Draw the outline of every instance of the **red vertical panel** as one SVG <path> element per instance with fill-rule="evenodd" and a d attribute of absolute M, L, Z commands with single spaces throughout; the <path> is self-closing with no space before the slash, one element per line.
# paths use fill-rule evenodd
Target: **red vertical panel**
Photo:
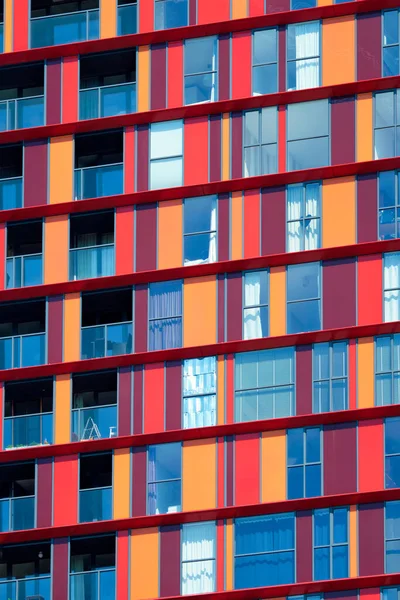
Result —
<path fill-rule="evenodd" d="M 192 185 L 208 182 L 208 116 L 185 119 L 184 126 L 184 185 Z"/>
<path fill-rule="evenodd" d="M 268 0 L 267 3 L 267 8 L 266 12 L 268 13 L 285 12 L 290 10 L 290 0 Z"/>
<path fill-rule="evenodd" d="M 226 415 L 226 423 L 228 424 L 234 422 L 234 355 L 231 354 L 226 356 L 225 367 L 226 365 L 226 405 L 225 409 Z"/>
<path fill-rule="evenodd" d="M 226 460 L 225 483 L 225 502 L 226 506 L 234 506 L 234 457 L 233 436 L 226 436 L 226 447 L 225 452 Z"/>
<path fill-rule="evenodd" d="M 260 189 L 255 190 L 246 190 L 244 193 L 244 258 L 256 257 L 260 255 Z"/>
<path fill-rule="evenodd" d="M 116 207 L 115 229 L 116 227 L 115 241 L 116 263 L 116 275 L 120 275 L 133 273 L 134 269 L 134 265 L 133 261 L 134 255 L 134 207 L 131 206 Z"/>
<path fill-rule="evenodd" d="M 63 57 L 62 80 L 62 123 L 73 122 L 78 121 L 78 105 L 79 83 L 79 57 L 75 56 Z"/>
<path fill-rule="evenodd" d="M 242 113 L 243 112 L 237 112 L 235 113 L 231 113 L 231 136 L 232 140 L 231 153 L 231 167 L 232 179 L 242 177 L 243 149 Z"/>
<path fill-rule="evenodd" d="M 23 179 L 24 191 L 24 207 L 29 207 L 47 204 L 48 159 L 48 145 L 47 140 L 37 140 L 39 141 L 27 142 L 24 146 L 24 158 L 23 167 L 24 175 Z"/>
<path fill-rule="evenodd" d="M 13 50 L 16 51 L 26 50 L 29 46 L 28 42 L 29 38 L 29 0 L 14 0 L 13 23 Z"/>
<path fill-rule="evenodd" d="M 147 351 L 147 341 L 148 319 L 148 289 L 146 284 L 142 285 L 137 285 L 135 289 L 135 352 L 142 352 Z"/>
<path fill-rule="evenodd" d="M 210 115 L 209 128 L 210 133 L 209 138 L 209 178 L 210 182 L 221 180 L 221 115 Z"/>
<path fill-rule="evenodd" d="M 0 288 L 1 290 L 5 289 L 5 275 L 6 253 L 6 224 L 1 222 L 0 227 Z"/>
<path fill-rule="evenodd" d="M 365 325 L 379 323 L 382 319 L 382 300 L 383 292 L 382 269 L 382 254 L 362 256 L 358 257 L 358 325 Z"/>
<path fill-rule="evenodd" d="M 120 367 L 118 374 L 118 436 L 129 435 L 133 432 L 131 430 L 132 412 L 132 373 L 130 367 Z"/>
<path fill-rule="evenodd" d="M 44 458 L 37 461 L 37 497 L 36 506 L 37 510 L 36 527 L 51 527 L 52 523 L 53 473 L 53 458 Z"/>
<path fill-rule="evenodd" d="M 323 263 L 323 291 L 322 295 L 323 301 L 323 327 L 326 329 L 343 327 L 356 325 L 356 282 L 356 262 L 354 258 L 343 259 L 327 261 Z"/>
<path fill-rule="evenodd" d="M 138 434 L 143 433 L 143 366 L 135 366 L 133 373 L 133 382 L 134 404 L 133 408 L 134 412 L 133 417 L 133 433 Z"/>
<path fill-rule="evenodd" d="M 164 430 L 164 363 L 145 364 L 144 371 L 144 433 L 156 433 Z"/>
<path fill-rule="evenodd" d="M 349 340 L 348 346 L 349 376 L 349 409 L 357 409 L 357 344 L 355 339 L 351 339 L 353 340 Z"/>
<path fill-rule="evenodd" d="M 69 574 L 69 547 L 68 538 L 59 538 L 54 540 L 53 539 L 52 554 L 52 600 L 68 600 Z"/>
<path fill-rule="evenodd" d="M 56 124 L 61 122 L 61 69 L 62 71 L 61 59 L 56 59 L 54 60 L 48 60 L 45 67 L 46 81 L 45 87 L 46 91 L 46 100 L 45 104 L 46 108 L 46 118 L 45 122 L 47 125 Z"/>
<path fill-rule="evenodd" d="M 183 41 L 177 41 L 175 42 L 169 42 L 168 47 L 168 107 L 171 108 L 179 107 L 183 105 Z"/>
<path fill-rule="evenodd" d="M 358 510 L 358 528 L 359 538 L 358 540 L 359 576 L 366 576 L 384 573 L 384 507 L 382 503 L 370 504 L 359 505 Z"/>
<path fill-rule="evenodd" d="M 230 21 L 230 0 L 218 0 L 218 2 L 210 2 L 210 0 L 198 0 L 197 16 L 198 18 L 197 24 L 201 24 L 222 21 Z"/>
<path fill-rule="evenodd" d="M 218 338 L 218 342 L 222 342 L 225 341 L 225 276 L 218 273 L 217 278 L 217 316 Z"/>
<path fill-rule="evenodd" d="M 313 542 L 312 519 L 312 510 L 308 511 L 300 511 L 296 513 L 296 566 L 297 582 L 307 582 L 312 581 L 313 577 L 312 571 L 313 557 Z"/>
<path fill-rule="evenodd" d="M 277 254 L 285 252 L 286 246 L 286 191 L 284 186 L 277 188 L 268 188 L 262 190 L 261 227 L 261 255 L 273 254 Z"/>
<path fill-rule="evenodd" d="M 124 132 L 124 189 L 125 193 L 133 193 L 135 190 L 135 183 L 134 179 L 135 169 L 135 131 L 134 127 L 127 127 Z"/>
<path fill-rule="evenodd" d="M 48 298 L 47 307 L 47 341 L 48 345 L 47 354 L 47 361 L 49 364 L 60 363 L 63 359 L 63 296 L 53 296 Z"/>
<path fill-rule="evenodd" d="M 296 410 L 295 415 L 301 415 L 312 414 L 312 347 L 310 344 L 305 346 L 297 346 L 296 351 Z"/>
<path fill-rule="evenodd" d="M 249 0 L 249 16 L 260 16 L 264 14 L 264 4 L 265 0 Z"/>
<path fill-rule="evenodd" d="M 360 421 L 358 425 L 358 491 L 362 492 L 383 490 L 384 486 L 384 428 L 383 419 L 370 420 Z"/>
<path fill-rule="evenodd" d="M 355 100 L 354 97 L 346 98 L 331 99 L 331 165 L 350 163 L 355 161 L 355 141 L 356 137 L 355 130 Z"/>
<path fill-rule="evenodd" d="M 251 84 L 251 74 L 252 70 L 251 59 L 251 50 L 252 38 L 250 30 L 243 32 L 236 32 L 232 34 L 232 64 L 235 68 L 232 68 L 232 89 L 231 91 L 233 99 L 247 97 L 252 95 Z"/>
<path fill-rule="evenodd" d="M 278 109 L 278 172 L 286 172 L 286 106 L 279 106 Z"/>
<path fill-rule="evenodd" d="M 165 384 L 166 388 L 165 399 L 165 430 L 175 430 L 181 428 L 182 402 L 182 365 L 181 361 L 172 361 L 166 363 L 166 371 Z"/>
<path fill-rule="evenodd" d="M 324 427 L 323 445 L 324 463 L 324 494 L 328 495 L 349 493 L 357 491 L 357 429 L 355 423 L 345 423 L 336 425 L 328 425 Z"/>
<path fill-rule="evenodd" d="M 218 195 L 218 260 L 221 261 L 229 260 L 229 234 L 230 212 L 229 193 L 224 193 Z"/>
<path fill-rule="evenodd" d="M 359 243 L 363 242 L 374 241 L 378 239 L 377 224 L 378 219 L 377 215 L 378 211 L 378 188 L 377 173 L 358 176 L 357 182 L 357 240 Z"/>
<path fill-rule="evenodd" d="M 370 13 L 357 15 L 356 22 L 357 32 L 356 30 L 357 48 L 357 80 L 378 78 L 382 76 L 381 68 L 382 38 L 382 15 L 379 11 L 375 13 Z"/>
<path fill-rule="evenodd" d="M 129 600 L 129 591 L 128 593 L 129 585 L 129 531 L 119 531 L 117 534 L 116 547 L 117 545 L 117 558 L 118 556 L 117 565 L 116 588 L 116 597 L 119 600 Z"/>
<path fill-rule="evenodd" d="M 239 273 L 228 273 L 227 278 L 227 341 L 242 340 L 242 272 Z"/>
<path fill-rule="evenodd" d="M 139 19 L 139 28 L 138 32 L 149 32 L 154 30 L 154 1 L 148 1 L 146 2 L 140 2 Z"/>
<path fill-rule="evenodd" d="M 230 96 L 230 74 L 231 70 L 230 59 L 230 34 L 221 34 L 219 37 L 219 46 L 218 50 L 219 54 L 218 59 L 218 73 L 219 85 L 218 100 L 227 100 Z"/>
<path fill-rule="evenodd" d="M 132 517 L 146 515 L 147 481 L 147 475 L 146 471 L 147 467 L 147 452 L 146 447 L 133 448 L 132 455 L 132 479 L 133 483 L 132 488 Z"/>
<path fill-rule="evenodd" d="M 157 268 L 157 204 L 147 204 L 142 206 L 138 205 L 136 209 L 136 271 L 142 271 L 153 270 Z"/>
<path fill-rule="evenodd" d="M 54 457 L 54 485 L 53 504 L 54 516 L 53 525 L 58 526 L 76 524 L 78 519 L 78 455 Z"/>
<path fill-rule="evenodd" d="M 136 170 L 137 177 L 136 182 L 137 191 L 144 191 L 148 190 L 149 157 L 149 132 L 148 125 L 137 125 L 137 154 L 136 159 L 137 163 Z"/>
<path fill-rule="evenodd" d="M 324 595 L 324 600 L 358 600 L 358 590 L 346 590 L 348 591 L 343 591 L 325 592 Z"/>
<path fill-rule="evenodd" d="M 225 454 L 224 438 L 220 436 L 217 440 L 217 507 L 223 507 L 225 504 Z"/>
<path fill-rule="evenodd" d="M 254 504 L 260 502 L 260 437 L 258 433 L 253 434 L 247 434 L 236 436 L 235 443 L 235 505 Z"/>
<path fill-rule="evenodd" d="M 220 592 L 224 590 L 224 574 L 225 576 L 224 563 L 225 554 L 224 545 L 225 541 L 224 522 L 223 520 L 217 520 L 217 527 L 216 544 L 217 548 L 216 557 L 216 591 Z"/>
<path fill-rule="evenodd" d="M 160 527 L 160 597 L 176 596 L 180 594 L 181 576 L 181 569 L 180 548 L 181 544 L 180 533 L 180 525 L 173 525 L 171 526 Z"/>
<path fill-rule="evenodd" d="M 165 42 L 160 44 L 151 45 L 151 109 L 159 109 L 166 108 L 166 91 L 167 87 L 166 70 L 167 70 L 166 59 L 167 52 Z"/>
<path fill-rule="evenodd" d="M 281 93 L 286 90 L 286 29 L 283 25 L 278 28 L 278 89 Z"/>
<path fill-rule="evenodd" d="M 360 600 L 379 600 L 381 599 L 380 588 L 368 588 L 364 589 L 360 589 L 359 592 L 359 596 Z"/>

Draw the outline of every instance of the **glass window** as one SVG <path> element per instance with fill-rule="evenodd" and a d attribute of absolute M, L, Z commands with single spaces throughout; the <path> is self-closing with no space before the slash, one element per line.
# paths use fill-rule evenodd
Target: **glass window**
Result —
<path fill-rule="evenodd" d="M 243 320 L 243 325 L 244 329 L 243 334 L 243 339 L 251 339 L 268 336 L 268 270 L 261 270 L 259 271 L 250 271 L 244 272 L 244 297 Z"/>
<path fill-rule="evenodd" d="M 210 592 L 215 592 L 216 534 L 216 527 L 215 522 L 206 522 L 202 523 L 183 524 L 181 541 L 182 545 L 182 570 L 181 591 L 182 595 L 186 595 Z"/>
<path fill-rule="evenodd" d="M 385 489 L 394 488 L 400 488 L 400 482 L 400 417 L 395 417 L 393 418 L 387 418 L 385 421 Z"/>
<path fill-rule="evenodd" d="M 263 174 L 275 173 L 277 170 L 277 107 L 267 107 L 259 110 L 244 111 L 244 173 L 245 177 L 255 176 Z"/>
<path fill-rule="evenodd" d="M 348 345 L 347 341 L 337 341 L 339 342 L 323 343 L 314 344 L 313 349 L 313 413 L 329 412 L 348 409 L 348 370 L 347 363 Z"/>
<path fill-rule="evenodd" d="M 317 6 L 317 0 L 291 0 L 291 9 L 294 10 L 313 7 Z"/>
<path fill-rule="evenodd" d="M 170 348 L 182 347 L 182 280 L 173 281 L 153 283 L 149 285 L 149 350 L 158 350 Z"/>
<path fill-rule="evenodd" d="M 387 502 L 385 508 L 385 562 L 386 564 L 385 573 L 396 573 L 399 571 L 400 551 L 400 501 L 395 501 L 393 502 Z"/>
<path fill-rule="evenodd" d="M 329 101 L 326 99 L 314 101 L 294 104 L 289 104 L 287 108 L 287 126 L 288 130 L 287 137 L 287 148 L 288 170 L 298 170 L 328 165 L 330 161 L 329 152 Z"/>
<path fill-rule="evenodd" d="M 235 544 L 234 569 L 235 589 L 240 589 L 293 583 L 295 579 L 295 513 L 286 513 L 256 517 L 235 519 Z"/>
<path fill-rule="evenodd" d="M 349 560 L 348 543 L 348 507 L 341 507 L 332 509 L 327 508 L 315 510 L 313 518 L 314 520 L 314 580 L 325 580 L 343 578 L 348 577 L 348 564 Z"/>
<path fill-rule="evenodd" d="M 379 172 L 379 203 L 378 226 L 378 236 L 380 240 L 394 239 L 400 237 L 400 210 L 398 181 L 399 173 L 392 171 Z"/>
<path fill-rule="evenodd" d="M 381 588 L 381 596 L 382 600 L 399 600 L 400 587 L 391 587 L 389 588 Z"/>
<path fill-rule="evenodd" d="M 383 76 L 394 76 L 399 74 L 399 11 L 397 10 L 383 11 Z"/>
<path fill-rule="evenodd" d="M 215 262 L 217 259 L 217 196 L 213 195 L 187 199 L 184 202 L 184 266 L 191 265 Z"/>
<path fill-rule="evenodd" d="M 184 48 L 184 81 L 185 105 L 208 102 L 217 100 L 217 56 L 218 40 L 216 36 L 185 40 Z"/>
<path fill-rule="evenodd" d="M 398 104 L 400 101 L 400 94 L 398 97 L 396 89 L 392 91 L 388 91 L 376 93 L 374 99 L 374 158 L 379 159 L 397 156 L 399 152 L 399 141 L 400 113 Z"/>
<path fill-rule="evenodd" d="M 185 26 L 188 25 L 188 0 L 155 0 L 155 30 L 159 30 Z"/>
<path fill-rule="evenodd" d="M 277 28 L 258 30 L 253 32 L 252 77 L 252 91 L 253 95 L 260 95 L 274 93 L 278 91 L 277 46 Z"/>
<path fill-rule="evenodd" d="M 148 447 L 148 476 L 147 474 L 148 488 L 147 512 L 151 515 L 177 512 L 181 510 L 181 443 L 166 443 Z"/>
<path fill-rule="evenodd" d="M 236 354 L 235 361 L 235 417 L 237 422 L 283 417 L 295 415 L 294 402 L 294 347 L 286 348 L 270 349 L 257 352 L 249 352 Z"/>
<path fill-rule="evenodd" d="M 183 121 L 180 120 L 166 122 L 152 123 L 150 127 L 150 189 L 156 189 L 179 186 L 183 185 Z"/>
<path fill-rule="evenodd" d="M 394 404 L 398 404 L 400 400 L 400 334 L 396 334 L 392 336 L 380 336 L 375 338 L 375 385 L 376 389 L 375 400 L 376 405 L 380 406 Z"/>
<path fill-rule="evenodd" d="M 400 319 L 400 274 L 399 270 L 400 266 L 400 252 L 384 253 L 384 322 L 396 321 Z"/>
<path fill-rule="evenodd" d="M 216 356 L 209 357 L 183 360 L 183 428 L 188 428 L 210 426 L 216 424 Z"/>
<path fill-rule="evenodd" d="M 292 252 L 319 248 L 321 245 L 321 184 L 317 182 L 313 183 L 289 185 L 287 189 L 287 251 Z"/>
<path fill-rule="evenodd" d="M 297 265 L 289 265 L 287 268 L 287 334 L 311 331 L 317 330 L 321 328 L 321 322 L 320 263 L 306 263 Z"/>
<path fill-rule="evenodd" d="M 322 480 L 321 447 L 322 441 L 321 430 L 318 426 L 313 428 L 299 428 L 287 430 L 287 479 L 288 499 L 320 496 L 322 492 Z"/>
<path fill-rule="evenodd" d="M 292 90 L 316 87 L 320 86 L 320 22 L 316 21 L 289 25 L 287 29 L 287 89 Z"/>

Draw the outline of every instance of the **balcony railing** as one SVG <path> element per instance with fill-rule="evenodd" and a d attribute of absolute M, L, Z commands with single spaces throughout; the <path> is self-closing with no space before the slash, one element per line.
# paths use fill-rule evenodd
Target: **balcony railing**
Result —
<path fill-rule="evenodd" d="M 45 363 L 45 347 L 46 333 L 39 333 L 37 334 L 29 334 L 4 338 L 0 338 L 0 369 L 6 369 L 41 365 Z"/>
<path fill-rule="evenodd" d="M 98 434 L 95 437 L 99 434 L 101 438 L 107 438 L 117 436 L 117 405 L 108 405 L 106 406 L 100 406 L 77 409 L 72 409 L 72 441 L 79 441 L 83 439 L 90 439 L 92 424 L 96 425 Z"/>
<path fill-rule="evenodd" d="M 27 497 L 5 498 L 0 500 L 0 527 L 1 532 L 29 529 L 34 528 L 35 514 L 34 516 L 35 502 L 35 496 L 25 496 Z"/>
<path fill-rule="evenodd" d="M 80 491 L 79 500 L 79 522 L 91 522 L 105 520 L 110 520 L 112 517 L 112 487 L 107 487 L 105 488 L 99 488 L 83 490 Z"/>
<path fill-rule="evenodd" d="M 109 245 L 70 249 L 70 280 L 76 280 L 101 277 L 115 275 L 114 243 Z"/>
<path fill-rule="evenodd" d="M 0 210 L 5 210 L 17 208 L 22 208 L 22 189 L 23 177 L 12 177 L 14 178 L 0 179 Z"/>
<path fill-rule="evenodd" d="M 0 600 L 51 600 L 51 576 L 39 576 L 36 577 L 3 581 L 0 582 Z"/>
<path fill-rule="evenodd" d="M 123 163 L 118 163 L 114 164 L 95 167 L 88 167 L 79 169 L 75 169 L 75 198 L 76 200 L 106 196 L 117 195 L 123 193 Z"/>
<path fill-rule="evenodd" d="M 57 45 L 88 40 L 99 38 L 99 9 L 81 11 L 41 17 L 31 18 L 31 47 L 34 48 Z"/>
<path fill-rule="evenodd" d="M 125 84 L 112 85 L 86 89 L 80 91 L 79 98 L 79 106 L 80 120 L 82 120 L 126 114 L 132 113 L 136 111 L 136 83 L 123 83 Z"/>
<path fill-rule="evenodd" d="M 16 288 L 41 284 L 43 279 L 42 274 L 42 253 L 36 254 L 16 256 L 7 258 L 6 265 L 6 288 Z"/>
<path fill-rule="evenodd" d="M 34 446 L 53 443 L 53 413 L 37 413 L 39 414 L 24 415 L 4 418 L 4 447 L 7 449 L 30 446 Z"/>
<path fill-rule="evenodd" d="M 98 358 L 108 356 L 113 356 L 127 354 L 132 352 L 132 322 L 119 323 L 96 326 L 82 327 L 81 332 L 81 358 L 84 359 Z"/>
<path fill-rule="evenodd" d="M 118 23 L 117 25 L 118 35 L 125 35 L 132 34 L 137 32 L 137 3 L 133 4 L 118 6 L 118 10 L 117 15 Z"/>
<path fill-rule="evenodd" d="M 12 99 L 0 102 L 0 131 L 11 130 L 40 126 L 44 125 L 44 96 L 36 96 L 16 99 Z"/>
<path fill-rule="evenodd" d="M 2 23 L 0 23 L 0 51 L 1 53 L 4 52 L 4 24 Z"/>
<path fill-rule="evenodd" d="M 75 573 L 70 575 L 70 600 L 115 600 L 116 596 L 115 585 L 115 569 L 103 569 L 105 570 L 87 571 L 89 572 Z"/>

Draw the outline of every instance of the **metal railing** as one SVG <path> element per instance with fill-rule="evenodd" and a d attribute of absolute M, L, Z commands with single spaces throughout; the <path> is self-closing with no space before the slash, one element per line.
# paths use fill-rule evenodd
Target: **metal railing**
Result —
<path fill-rule="evenodd" d="M 122 194 L 123 192 L 123 163 L 116 163 L 108 165 L 90 167 L 75 169 L 75 200 Z"/>
<path fill-rule="evenodd" d="M 34 446 L 53 443 L 53 412 L 42 413 L 27 415 L 22 415 L 4 418 L 4 446 L 6 449 L 30 446 Z"/>
<path fill-rule="evenodd" d="M 5 100 L 0 102 L 0 131 L 11 130 L 33 127 L 44 125 L 44 95 Z"/>
<path fill-rule="evenodd" d="M 41 284 L 43 279 L 42 274 L 42 256 L 41 252 L 36 254 L 15 256 L 6 258 L 6 288 L 16 288 Z"/>
<path fill-rule="evenodd" d="M 90 571 L 70 574 L 70 600 L 115 600 L 116 596 L 115 585 L 115 569 L 101 569 L 103 570 Z"/>
<path fill-rule="evenodd" d="M 0 210 L 5 210 L 17 208 L 22 208 L 22 191 L 23 177 L 12 177 L 10 178 L 0 179 Z"/>
<path fill-rule="evenodd" d="M 30 529 L 34 528 L 35 516 L 34 510 L 35 508 L 35 496 L 24 496 L 26 497 L 6 498 L 0 500 L 0 528 L 1 532 L 20 530 Z"/>
<path fill-rule="evenodd" d="M 51 46 L 94 39 L 99 38 L 99 9 L 66 13 L 62 14 L 31 18 L 31 48 Z"/>
<path fill-rule="evenodd" d="M 104 86 L 80 90 L 79 97 L 79 116 L 80 120 L 84 120 L 132 113 L 136 111 L 136 82 L 126 82 L 128 83 Z"/>
<path fill-rule="evenodd" d="M 106 356 L 113 356 L 127 354 L 132 352 L 132 322 L 126 322 L 122 323 L 117 323 L 98 326 L 81 327 L 81 359 L 99 358 Z"/>
<path fill-rule="evenodd" d="M 36 334 L 28 334 L 3 338 L 0 338 L 0 369 L 4 369 L 24 367 L 41 365 L 45 363 L 45 347 L 46 333 L 38 333 Z"/>
<path fill-rule="evenodd" d="M 76 280 L 101 277 L 114 275 L 115 271 L 115 259 L 114 244 L 109 244 L 105 245 L 70 249 L 70 259 L 69 263 L 70 273 L 70 280 Z"/>
<path fill-rule="evenodd" d="M 51 576 L 39 576 L 36 577 L 20 579 L 16 579 L 0 582 L 0 600 L 25 600 L 28 598 L 33 598 L 43 600 L 51 600 Z"/>

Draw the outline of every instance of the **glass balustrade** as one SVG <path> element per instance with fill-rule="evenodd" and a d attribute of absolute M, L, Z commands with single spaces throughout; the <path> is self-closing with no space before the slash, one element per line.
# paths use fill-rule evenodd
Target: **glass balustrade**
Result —
<path fill-rule="evenodd" d="M 22 189 L 23 177 L 12 177 L 14 178 L 0 179 L 0 210 L 6 210 L 18 208 L 22 208 Z"/>
<path fill-rule="evenodd" d="M 133 4 L 118 6 L 117 18 L 118 20 L 117 28 L 119 36 L 124 35 L 132 34 L 137 32 L 137 3 Z"/>
<path fill-rule="evenodd" d="M 4 24 L 2 23 L 0 23 L 0 53 L 4 52 Z"/>
<path fill-rule="evenodd" d="M 79 522 L 91 522 L 104 520 L 108 520 L 112 518 L 112 490 L 111 486 L 106 488 L 101 488 L 81 490 L 79 496 Z"/>
<path fill-rule="evenodd" d="M 44 96 L 35 96 L 35 97 L 12 99 L 0 102 L 0 131 L 11 130 L 33 127 L 44 125 Z"/>
<path fill-rule="evenodd" d="M 136 111 L 136 83 L 126 83 L 124 84 L 105 86 L 81 90 L 79 96 L 79 111 L 81 120 L 112 116 L 132 113 Z"/>
<path fill-rule="evenodd" d="M 100 570 L 78 573 L 70 574 L 70 600 L 115 600 L 116 594 L 115 587 L 115 569 L 110 569 L 106 570 Z M 1 595 L 0 600 L 2 600 Z"/>
<path fill-rule="evenodd" d="M 51 600 L 51 576 L 40 576 L 21 579 L 14 579 L 0 582 L 0 600 L 25 600 L 29 599 L 34 600 Z"/>
<path fill-rule="evenodd" d="M 0 369 L 6 369 L 41 365 L 45 363 L 45 347 L 46 333 L 38 333 L 4 338 L 0 338 Z"/>
<path fill-rule="evenodd" d="M 117 435 L 117 405 L 110 405 L 106 406 L 98 406 L 72 410 L 72 441 L 79 441 L 83 439 L 89 439 L 92 434 L 93 425 L 97 426 L 96 438 L 99 434 L 101 438 L 113 437 Z"/>
<path fill-rule="evenodd" d="M 31 21 L 31 47 L 34 48 L 57 45 L 88 40 L 99 38 L 99 9 L 67 13 L 56 15 L 32 18 Z"/>
<path fill-rule="evenodd" d="M 114 248 L 114 244 L 107 245 L 84 248 L 76 248 L 70 250 L 70 279 L 75 280 L 108 276 L 114 275 L 115 271 Z"/>
<path fill-rule="evenodd" d="M 25 496 L 27 497 L 5 498 L 0 500 L 0 532 L 30 529 L 34 528 L 34 523 L 35 517 L 34 513 L 35 503 L 35 496 Z"/>
<path fill-rule="evenodd" d="M 30 446 L 34 446 L 53 443 L 53 413 L 37 413 L 39 414 L 24 415 L 4 418 L 4 446 L 6 449 Z"/>
<path fill-rule="evenodd" d="M 123 194 L 123 163 L 116 164 L 75 169 L 75 199 L 84 199 Z"/>
<path fill-rule="evenodd" d="M 16 288 L 41 284 L 43 280 L 42 275 L 42 254 L 33 254 L 31 255 L 26 255 L 10 257 L 6 259 L 6 288 Z"/>
<path fill-rule="evenodd" d="M 111 356 L 127 354 L 132 352 L 132 323 L 119 323 L 117 324 L 110 324 L 99 326 L 82 327 L 81 332 L 81 358 L 84 359 L 98 358 L 106 356 Z"/>

